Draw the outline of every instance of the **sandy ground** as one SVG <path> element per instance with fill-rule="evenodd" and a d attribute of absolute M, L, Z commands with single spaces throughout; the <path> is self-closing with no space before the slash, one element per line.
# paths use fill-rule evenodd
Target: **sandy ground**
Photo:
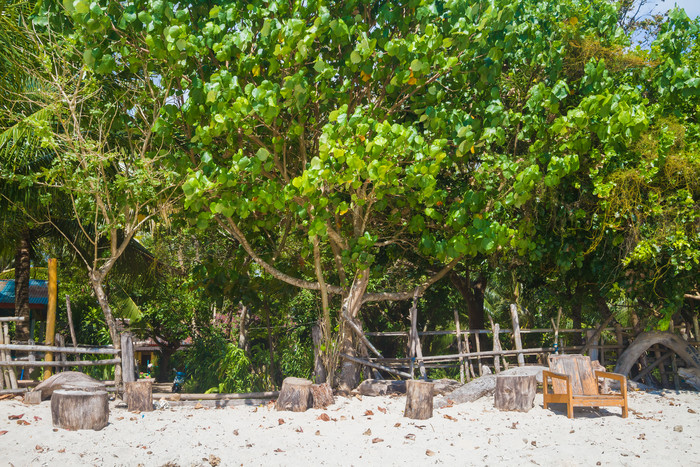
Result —
<path fill-rule="evenodd" d="M 526 413 L 494 410 L 492 397 L 486 397 L 472 403 L 436 410 L 430 420 L 414 421 L 403 417 L 405 397 L 337 397 L 334 405 L 325 410 L 310 410 L 303 413 L 277 412 L 272 405 L 211 408 L 180 407 L 135 414 L 110 402 L 110 424 L 101 431 L 70 432 L 52 427 L 49 401 L 30 407 L 17 400 L 0 401 L 0 442 L 0 465 L 27 466 L 127 465 L 131 466 L 250 465 L 412 465 L 632 465 L 647 466 L 700 465 L 700 393 L 667 391 L 654 393 L 634 392 L 629 394 L 630 416 L 622 420 L 619 408 L 596 409 L 576 408 L 575 419 L 567 419 L 563 407 L 543 410 L 541 393 L 536 396 L 534 408 Z M 27 425 L 8 417 L 20 414 Z"/>

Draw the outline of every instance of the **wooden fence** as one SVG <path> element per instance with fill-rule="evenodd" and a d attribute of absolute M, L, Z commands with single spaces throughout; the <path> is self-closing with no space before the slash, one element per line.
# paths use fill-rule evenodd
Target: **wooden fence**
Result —
<path fill-rule="evenodd" d="M 511 304 L 512 329 L 500 329 L 499 324 L 491 321 L 492 329 L 476 329 L 460 330 L 459 319 L 455 313 L 455 330 L 431 331 L 418 332 L 412 315 L 412 329 L 408 331 L 380 332 L 365 332 L 361 338 L 374 355 L 360 358 L 344 355 L 342 357 L 370 367 L 392 373 L 402 377 L 413 378 L 416 365 L 421 369 L 421 375 L 425 375 L 425 368 L 450 368 L 459 367 L 461 382 L 483 374 L 484 364 L 489 363 L 497 374 L 503 365 L 506 369 L 511 363 L 507 358 L 514 358 L 517 366 L 523 366 L 528 355 L 532 362 L 547 366 L 547 355 L 554 353 L 588 353 L 592 360 L 598 360 L 603 366 L 615 363 L 635 335 L 634 328 L 617 325 L 606 327 L 609 323 L 610 319 L 595 328 L 575 329 L 559 329 L 559 317 L 556 322 L 552 320 L 553 328 L 520 329 L 516 306 Z M 443 355 L 423 355 L 421 340 L 431 336 L 456 336 L 458 353 Z M 399 338 L 406 339 L 406 358 L 385 358 L 367 338 Z M 687 342 L 697 348 L 700 344 L 697 320 L 693 320 L 693 326 L 684 330 L 687 335 L 691 328 L 696 338 Z M 505 334 L 509 336 L 513 349 L 503 349 L 501 337 Z M 491 336 L 491 350 L 482 350 L 484 339 L 478 337 L 485 335 Z M 523 345 L 523 340 L 540 343 L 540 345 L 526 348 Z M 529 335 L 539 334 L 539 338 L 533 339 Z M 652 349 L 655 353 L 659 354 L 659 349 Z M 552 345 L 543 346 L 545 342 Z M 643 371 L 638 377 L 644 376 Z M 672 323 L 670 330 L 674 330 Z M 652 371 L 653 367 L 645 371 Z M 671 358 L 670 354 L 665 358 Z"/>
<path fill-rule="evenodd" d="M 110 346 L 87 346 L 75 345 L 71 347 L 65 346 L 62 337 L 58 333 L 55 342 L 60 344 L 57 346 L 37 344 L 30 340 L 27 344 L 10 344 L 8 326 L 9 322 L 20 322 L 24 318 L 10 317 L 1 317 L 2 330 L 0 341 L 0 369 L 3 373 L 0 377 L 0 394 L 24 392 L 26 390 L 19 387 L 15 368 L 51 368 L 55 370 L 78 367 L 122 365 L 124 381 L 134 381 L 134 363 L 133 340 L 130 334 L 126 333 L 122 336 L 122 352 Z M 111 357 L 94 360 L 82 360 L 80 355 L 91 355 Z M 26 357 L 20 357 L 12 358 L 11 352 L 18 354 L 27 354 Z M 42 361 L 48 356 L 52 361 Z M 72 360 L 68 358 L 74 356 Z"/>

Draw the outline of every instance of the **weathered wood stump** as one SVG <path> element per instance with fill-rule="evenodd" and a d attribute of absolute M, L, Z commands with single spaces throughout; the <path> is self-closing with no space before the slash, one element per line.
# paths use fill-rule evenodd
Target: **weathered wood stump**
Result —
<path fill-rule="evenodd" d="M 65 390 L 57 390 L 53 392 L 51 400 L 51 409 L 53 426 L 71 431 L 85 429 L 90 429 L 98 431 L 105 427 L 108 423 L 109 416 L 108 397 L 106 391 L 96 391 L 92 392 Z"/>
<path fill-rule="evenodd" d="M 41 403 L 42 399 L 42 390 L 34 390 L 24 394 L 23 400 L 24 404 L 29 405 L 36 405 Z"/>
<path fill-rule="evenodd" d="M 280 393 L 275 405 L 277 411 L 284 411 L 303 412 L 313 405 L 311 388 L 313 382 L 301 378 L 289 377 L 284 379 Z"/>
<path fill-rule="evenodd" d="M 527 412 L 533 407 L 537 384 L 535 375 L 496 375 L 496 386 L 494 396 L 494 404 L 497 409 L 507 411 L 516 411 Z"/>
<path fill-rule="evenodd" d="M 406 383 L 406 404 L 404 416 L 408 418 L 422 420 L 428 419 L 432 417 L 433 403 L 433 382 L 414 380 L 408 380 Z"/>
<path fill-rule="evenodd" d="M 332 390 L 328 383 L 323 383 L 321 384 L 312 384 L 311 389 L 313 408 L 319 408 L 324 409 L 330 405 L 334 405 L 334 398 Z"/>
<path fill-rule="evenodd" d="M 137 411 L 142 412 L 153 411 L 152 386 L 152 382 L 148 380 L 143 381 L 125 382 L 125 397 L 127 405 L 129 411 Z"/>

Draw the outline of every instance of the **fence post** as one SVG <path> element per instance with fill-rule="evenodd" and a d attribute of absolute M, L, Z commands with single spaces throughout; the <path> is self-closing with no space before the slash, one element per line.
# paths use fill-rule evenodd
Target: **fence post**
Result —
<path fill-rule="evenodd" d="M 510 304 L 510 311 L 512 319 L 514 341 L 515 343 L 516 350 L 521 351 L 523 349 L 522 345 L 517 308 L 516 304 Z M 517 358 L 518 366 L 523 366 L 525 365 L 523 353 L 518 353 Z"/>
<path fill-rule="evenodd" d="M 132 382 L 136 380 L 135 375 L 134 353 L 133 342 L 133 337 L 131 333 L 126 332 L 121 334 L 121 362 L 123 382 Z"/>

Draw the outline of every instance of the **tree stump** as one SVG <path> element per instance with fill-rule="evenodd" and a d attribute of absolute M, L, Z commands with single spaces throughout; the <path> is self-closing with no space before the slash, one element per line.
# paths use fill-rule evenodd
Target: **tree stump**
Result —
<path fill-rule="evenodd" d="M 42 390 L 34 390 L 25 393 L 23 399 L 24 404 L 29 405 L 36 405 L 41 403 L 42 399 Z"/>
<path fill-rule="evenodd" d="M 535 375 L 497 375 L 496 380 L 496 386 L 494 396 L 494 404 L 497 409 L 507 411 L 516 411 L 527 412 L 533 407 L 537 383 Z"/>
<path fill-rule="evenodd" d="M 90 429 L 98 431 L 105 427 L 108 423 L 109 416 L 108 397 L 106 391 L 97 391 L 93 392 L 62 390 L 57 390 L 53 392 L 51 400 L 51 409 L 53 425 L 56 427 L 72 431 L 84 429 Z"/>
<path fill-rule="evenodd" d="M 334 404 L 334 398 L 331 387 L 328 383 L 323 383 L 321 384 L 312 384 L 311 389 L 312 398 L 313 404 L 313 408 L 319 408 L 324 409 L 328 406 Z"/>
<path fill-rule="evenodd" d="M 152 382 L 149 380 L 141 380 L 143 381 L 125 382 L 125 395 L 127 406 L 129 411 L 137 411 L 142 412 L 153 411 L 152 386 Z"/>
<path fill-rule="evenodd" d="M 276 402 L 275 406 L 278 411 L 286 411 L 301 412 L 305 411 L 312 406 L 312 395 L 311 391 L 312 381 L 300 378 L 289 377 L 284 379 L 280 393 Z"/>
<path fill-rule="evenodd" d="M 433 403 L 433 383 L 424 381 L 414 380 L 408 380 L 406 383 L 406 404 L 404 417 L 420 420 L 428 419 L 432 417 Z"/>

